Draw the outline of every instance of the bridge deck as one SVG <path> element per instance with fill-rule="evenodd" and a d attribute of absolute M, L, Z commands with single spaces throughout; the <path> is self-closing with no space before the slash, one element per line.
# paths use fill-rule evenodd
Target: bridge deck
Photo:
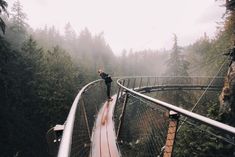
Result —
<path fill-rule="evenodd" d="M 92 136 L 92 150 L 90 156 L 93 157 L 118 157 L 120 156 L 119 153 L 116 143 L 116 136 L 114 126 L 114 122 L 112 118 L 115 104 L 116 98 L 116 96 L 113 96 L 113 101 L 110 102 L 106 101 L 103 106 L 100 110 L 97 117 L 93 131 Z"/>

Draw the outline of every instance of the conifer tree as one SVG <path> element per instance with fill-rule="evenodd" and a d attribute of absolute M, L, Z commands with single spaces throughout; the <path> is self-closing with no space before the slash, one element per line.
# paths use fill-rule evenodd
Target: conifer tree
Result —
<path fill-rule="evenodd" d="M 169 76 L 169 78 L 166 83 L 178 85 L 185 84 L 190 84 L 190 80 L 191 81 L 188 77 L 188 71 L 189 63 L 184 57 L 181 53 L 182 53 L 181 49 L 178 45 L 178 42 L 177 37 L 174 33 L 174 43 L 170 57 L 167 61 L 167 68 L 165 74 L 167 76 Z M 164 99 L 168 102 L 173 104 L 184 108 L 189 109 L 189 104 L 187 101 L 190 97 L 190 95 L 185 91 L 169 91 L 165 94 Z"/>
<path fill-rule="evenodd" d="M 29 26 L 28 25 L 26 21 L 27 20 L 27 16 L 26 13 L 23 12 L 23 7 L 20 2 L 21 1 L 17 0 L 13 5 L 11 9 L 10 18 L 8 25 L 9 25 L 7 31 L 8 32 L 6 37 L 8 41 L 11 41 L 12 47 L 16 50 L 20 50 L 22 45 L 24 41 L 26 41 L 29 36 L 27 30 Z"/>
<path fill-rule="evenodd" d="M 3 12 L 7 13 L 7 10 L 6 9 L 8 5 L 6 1 L 4 0 L 0 0 L 0 16 L 2 13 Z M 5 23 L 1 17 L 0 18 L 0 27 L 3 33 L 5 33 L 5 27 L 6 27 Z"/>
<path fill-rule="evenodd" d="M 11 19 L 13 24 L 12 28 L 14 31 L 19 33 L 20 32 L 25 33 L 26 31 L 26 27 L 27 29 L 28 25 L 25 21 L 27 20 L 27 16 L 23 11 L 23 7 L 20 2 L 21 1 L 17 0 L 13 5 L 11 14 L 12 15 L 12 19 Z"/>
<path fill-rule="evenodd" d="M 181 47 L 178 46 L 178 42 L 177 37 L 174 33 L 174 43 L 170 57 L 168 61 L 167 62 L 167 67 L 165 75 L 170 76 L 188 76 L 188 71 L 187 71 L 189 67 L 189 63 L 184 57 L 181 53 Z"/>

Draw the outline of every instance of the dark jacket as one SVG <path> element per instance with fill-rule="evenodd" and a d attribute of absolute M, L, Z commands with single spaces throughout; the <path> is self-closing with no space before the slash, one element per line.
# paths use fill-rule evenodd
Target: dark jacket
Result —
<path fill-rule="evenodd" d="M 106 84 L 109 83 L 113 82 L 112 81 L 111 76 L 110 76 L 107 74 L 103 72 L 101 73 L 100 74 L 101 78 L 104 79 Z"/>

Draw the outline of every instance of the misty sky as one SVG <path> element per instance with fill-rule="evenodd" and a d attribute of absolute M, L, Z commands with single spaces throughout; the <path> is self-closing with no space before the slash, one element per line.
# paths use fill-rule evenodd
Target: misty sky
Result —
<path fill-rule="evenodd" d="M 86 27 L 90 30 L 93 35 L 103 32 L 106 41 L 111 47 L 114 53 L 118 54 L 124 49 L 128 50 L 131 48 L 134 50 L 149 49 L 162 49 L 164 48 L 168 49 L 172 48 L 173 34 L 174 33 L 178 36 L 179 44 L 182 46 L 192 43 L 206 32 L 212 38 L 215 34 L 218 24 L 216 23 L 222 21 L 222 17 L 225 11 L 225 7 L 221 7 L 221 2 L 215 2 L 215 0 L 114 0 L 35 0 L 20 0 L 24 10 L 28 17 L 28 22 L 32 28 L 42 28 L 46 25 L 50 26 L 55 25 L 62 33 L 66 23 L 70 22 L 73 27 L 76 31 L 78 33 Z M 10 6 L 16 0 L 7 0 Z"/>

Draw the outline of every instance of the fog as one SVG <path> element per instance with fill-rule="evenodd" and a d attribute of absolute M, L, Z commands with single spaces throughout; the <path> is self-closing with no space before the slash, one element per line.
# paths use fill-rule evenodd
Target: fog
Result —
<path fill-rule="evenodd" d="M 54 126 L 65 122 L 71 106 L 78 92 L 89 82 L 100 79 L 97 72 L 99 68 L 112 76 L 180 76 L 225 76 L 228 66 L 222 54 L 227 51 L 231 44 L 233 26 L 227 15 L 223 17 L 225 6 L 219 6 L 225 1 L 205 0 L 148 0 L 144 1 L 138 0 L 120 0 L 116 1 L 108 0 L 88 0 L 84 1 L 78 0 L 20 0 L 16 1 L 7 0 L 9 17 L 0 8 L 0 26 L 4 26 L 3 21 L 7 25 L 0 32 L 0 91 L 4 94 L 0 94 L 0 101 L 3 106 L 0 111 L 3 129 L 0 130 L 1 139 L 0 143 L 1 147 L 0 154 L 4 156 L 20 156 L 29 157 L 36 156 L 50 157 L 45 137 L 47 130 Z M 179 100 L 178 106 L 193 105 L 185 102 L 192 102 L 197 99 L 191 95 L 180 100 L 178 92 L 174 91 L 167 94 L 163 93 L 159 94 L 166 96 L 163 100 L 175 104 L 174 100 Z M 100 86 L 92 86 L 91 91 L 96 87 L 91 96 L 88 91 L 84 93 L 88 99 L 80 99 L 86 102 L 91 102 L 96 106 L 99 101 L 92 96 L 96 92 L 100 92 Z M 218 100 L 214 95 L 210 96 L 206 95 L 205 102 L 199 109 L 204 112 L 209 105 L 214 107 L 215 102 L 207 101 L 211 98 Z M 207 111 L 214 116 L 214 110 Z M 115 80 L 112 84 L 115 90 Z"/>
<path fill-rule="evenodd" d="M 115 54 L 120 55 L 123 49 L 129 50 L 140 51 L 146 49 L 170 49 L 173 43 L 172 38 L 173 33 L 177 34 L 179 41 L 179 45 L 184 46 L 194 42 L 195 41 L 206 32 L 209 37 L 213 38 L 216 32 L 216 29 L 225 11 L 225 7 L 221 7 L 222 2 L 216 2 L 213 0 L 182 0 L 178 1 L 162 0 L 151 0 L 145 1 L 137 0 L 121 0 L 117 1 L 103 0 L 96 1 L 90 0 L 85 1 L 79 0 L 60 0 L 59 2 L 55 0 L 20 0 L 21 3 L 28 18 L 28 22 L 33 29 L 42 28 L 46 25 L 49 27 L 54 26 L 62 33 L 64 32 L 65 24 L 69 22 L 77 33 L 81 32 L 83 29 L 88 28 L 93 35 L 103 33 L 105 39 L 112 49 Z M 11 7 L 14 0 L 9 0 L 9 7 Z"/>
<path fill-rule="evenodd" d="M 114 2 L 106 0 L 96 1 L 78 1 L 72 0 L 59 2 L 54 0 L 46 1 L 33 0 L 29 1 L 25 0 L 20 0 L 21 10 L 26 16 L 21 20 L 27 28 L 28 36 L 32 35 L 39 45 L 47 50 L 53 50 L 54 47 L 58 46 L 63 49 L 69 54 L 76 65 L 88 73 L 87 75 L 94 75 L 99 68 L 103 69 L 114 75 L 168 75 L 165 71 L 169 65 L 167 62 L 171 54 L 174 50 L 174 44 L 181 49 L 183 47 L 187 49 L 187 46 L 199 41 L 206 33 L 208 40 L 213 40 L 218 32 L 219 22 L 223 21 L 223 15 L 226 9 L 222 6 L 222 2 L 216 2 L 213 0 L 192 0 L 170 1 L 150 0 L 146 2 L 140 1 L 122 1 Z M 21 39 L 18 36 L 14 38 L 14 33 L 9 26 L 6 34 L 7 38 L 19 48 L 21 43 L 28 37 Z M 183 54 L 184 59 L 190 58 L 188 53 L 183 50 L 178 51 Z M 14 1 L 10 0 L 8 10 L 11 12 Z M 10 26 L 12 20 L 15 15 L 11 13 L 8 19 Z M 178 39 L 175 41 L 174 36 Z"/>

